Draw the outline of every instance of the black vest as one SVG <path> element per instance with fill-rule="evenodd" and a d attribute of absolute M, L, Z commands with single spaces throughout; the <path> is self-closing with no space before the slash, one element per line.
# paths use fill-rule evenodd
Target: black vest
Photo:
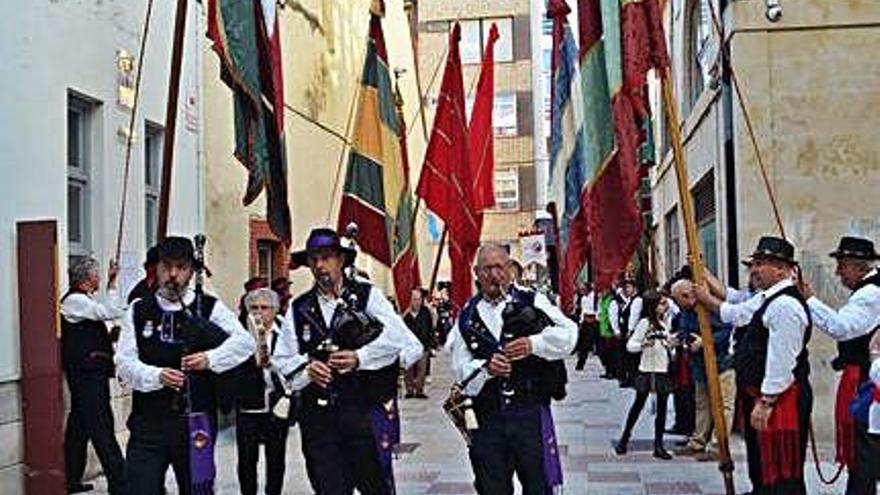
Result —
<path fill-rule="evenodd" d="M 133 308 L 133 322 L 139 358 L 143 363 L 162 368 L 180 369 L 181 360 L 184 355 L 214 349 L 223 343 L 228 336 L 224 330 L 209 320 L 217 299 L 203 294 L 201 315 L 196 315 L 194 303 L 188 307 L 189 316 L 185 311 L 164 312 L 160 307 L 155 295 L 135 302 Z M 166 387 L 152 392 L 132 391 L 132 415 L 156 416 L 175 416 L 185 413 L 185 392 L 178 392 Z M 187 372 L 191 412 L 205 412 L 214 413 L 217 407 L 216 373 L 207 370 Z"/>
<path fill-rule="evenodd" d="M 263 375 L 266 369 L 256 366 L 256 357 L 252 357 L 228 373 L 234 376 L 233 380 L 237 393 L 237 405 L 239 409 L 248 410 L 256 410 L 273 407 L 284 394 L 281 378 L 274 372 L 270 371 L 273 385 L 269 391 L 269 404 L 266 403 L 266 391 L 267 385 Z M 269 356 L 274 355 L 279 335 L 278 333 L 272 333 L 269 343 Z M 280 329 L 282 322 L 276 317 L 276 323 Z"/>
<path fill-rule="evenodd" d="M 615 295 L 615 300 L 618 305 L 618 322 L 621 338 L 628 338 L 630 332 L 634 330 L 629 328 L 629 324 L 633 301 L 639 296 L 633 296 L 627 303 L 622 296 Z"/>
<path fill-rule="evenodd" d="M 810 369 L 809 366 L 807 344 L 810 340 L 812 328 L 812 321 L 809 310 L 803 297 L 795 286 L 789 286 L 768 297 L 754 314 L 750 322 L 744 329 L 734 359 L 737 382 L 742 386 L 760 388 L 765 375 L 769 336 L 769 329 L 764 325 L 762 320 L 768 306 L 777 298 L 786 295 L 795 298 L 803 308 L 807 317 L 807 323 L 801 351 L 798 356 L 793 374 L 797 382 L 802 382 L 808 379 Z"/>
<path fill-rule="evenodd" d="M 850 340 L 837 342 L 838 355 L 832 362 L 834 369 L 840 370 L 844 368 L 848 365 L 855 365 L 860 367 L 862 371 L 862 376 L 867 380 L 871 364 L 869 348 L 869 344 L 878 328 L 875 328 L 867 334 Z M 880 272 L 875 274 L 863 280 L 854 288 L 853 293 L 868 285 L 874 285 L 880 289 Z"/>
<path fill-rule="evenodd" d="M 534 355 L 513 363 L 510 378 L 494 378 L 487 380 L 473 403 L 478 411 L 496 411 L 503 405 L 524 406 L 549 403 L 550 399 L 562 400 L 566 394 L 567 374 L 563 360 L 548 361 Z M 537 334 L 552 323 L 548 316 L 534 306 L 535 292 L 512 287 L 510 291 L 511 298 L 502 313 L 503 323 L 500 339 L 496 339 L 481 318 L 477 309 L 481 296 L 476 296 L 469 301 L 459 316 L 459 331 L 468 349 L 475 358 L 488 360 L 509 341 Z"/>
<path fill-rule="evenodd" d="M 291 306 L 299 352 L 325 362 L 327 358 L 326 345 L 331 344 L 340 350 L 357 350 L 375 340 L 384 331 L 382 323 L 366 312 L 371 289 L 371 284 L 357 281 L 345 280 L 341 297 L 341 301 L 334 312 L 329 327 L 325 323 L 318 300 L 317 288 L 313 288 L 293 301 Z M 359 370 L 343 375 L 335 374 L 331 387 L 337 405 L 346 404 L 356 404 L 368 407 L 395 396 L 397 391 L 398 361 L 376 370 Z M 312 410 L 317 407 L 318 400 L 326 397 L 328 392 L 313 384 L 309 384 L 299 394 L 299 407 Z"/>
<path fill-rule="evenodd" d="M 61 332 L 62 366 L 65 372 L 95 372 L 104 373 L 111 377 L 114 373 L 112 342 L 105 322 L 94 320 L 82 320 L 76 323 L 72 323 L 62 316 L 61 321 Z M 83 291 L 71 290 L 62 298 L 61 303 L 71 295 L 77 293 L 86 295 Z"/>

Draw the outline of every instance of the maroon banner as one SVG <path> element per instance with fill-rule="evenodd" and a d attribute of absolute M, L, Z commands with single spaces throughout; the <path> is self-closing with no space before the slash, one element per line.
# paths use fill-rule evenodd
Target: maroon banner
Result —
<path fill-rule="evenodd" d="M 63 447 L 63 425 L 64 409 L 59 337 L 59 306 L 57 266 L 57 225 L 55 221 L 35 221 L 17 223 L 17 245 L 22 409 L 24 429 L 24 453 L 25 493 L 36 495 L 62 495 L 66 493 Z"/>

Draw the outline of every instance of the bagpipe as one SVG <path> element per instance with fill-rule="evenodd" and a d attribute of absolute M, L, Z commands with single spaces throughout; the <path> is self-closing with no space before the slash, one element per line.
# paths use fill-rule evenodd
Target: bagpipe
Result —
<path fill-rule="evenodd" d="M 366 313 L 365 308 L 366 304 L 359 304 L 359 295 L 346 285 L 340 297 L 340 301 L 336 308 L 329 328 L 315 348 L 309 354 L 311 359 L 327 363 L 332 353 L 343 350 L 357 350 L 377 339 L 384 329 L 384 325 L 378 319 Z M 338 388 L 334 379 L 327 388 L 317 390 L 317 404 L 323 408 L 335 404 L 338 398 Z M 317 322 L 311 322 L 311 327 L 319 329 L 324 327 Z M 307 311 L 303 316 L 312 318 Z M 334 371 L 334 378 L 339 377 Z"/>

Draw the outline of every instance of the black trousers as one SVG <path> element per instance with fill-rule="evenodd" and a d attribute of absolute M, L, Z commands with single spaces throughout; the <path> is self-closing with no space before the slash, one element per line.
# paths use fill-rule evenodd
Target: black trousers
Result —
<path fill-rule="evenodd" d="M 629 411 L 623 433 L 619 441 L 624 444 L 628 443 L 633 430 L 650 394 L 650 391 L 636 391 L 636 395 L 633 403 Z M 654 432 L 654 440 L 655 448 L 663 447 L 663 439 L 666 421 L 668 394 L 664 392 L 657 392 L 657 409 L 655 417 Z"/>
<path fill-rule="evenodd" d="M 749 475 L 753 487 L 751 492 L 757 495 L 802 495 L 807 494 L 803 475 L 795 480 L 788 480 L 769 486 L 763 484 L 759 434 L 751 425 L 750 416 L 755 403 L 755 398 L 744 392 L 747 386 L 741 385 L 743 392 L 741 396 L 743 407 L 743 413 L 745 417 L 744 436 L 745 441 Z M 798 405 L 799 436 L 800 446 L 799 455 L 801 466 L 806 460 L 809 425 L 813 402 L 813 396 L 810 384 L 805 381 L 799 383 L 801 390 Z"/>
<path fill-rule="evenodd" d="M 689 435 L 693 433 L 695 428 L 695 387 L 693 381 L 688 384 L 680 387 L 675 390 L 673 394 L 673 403 L 675 414 L 675 420 L 673 430 L 682 434 Z"/>
<path fill-rule="evenodd" d="M 300 411 L 299 419 L 302 445 L 308 477 L 316 495 L 351 495 L 356 487 L 361 495 L 389 495 L 394 490 L 386 484 L 379 458 L 379 451 L 374 439 L 368 406 L 343 404 L 326 408 L 311 404 Z"/>
<path fill-rule="evenodd" d="M 65 376 L 70 391 L 71 409 L 67 419 L 64 443 L 67 484 L 73 484 L 81 482 L 87 462 L 87 444 L 91 441 L 107 478 L 110 494 L 125 494 L 125 462 L 114 432 L 114 420 L 110 403 L 109 380 L 106 374 L 98 372 L 84 372 L 68 371 Z"/>
<path fill-rule="evenodd" d="M 473 433 L 469 454 L 475 477 L 475 489 L 479 495 L 513 495 L 513 477 L 515 473 L 523 489 L 522 495 L 544 495 L 548 493 L 546 485 L 543 457 L 543 444 L 541 438 L 540 406 L 532 406 L 511 411 L 488 413 L 478 413 L 479 428 Z"/>
<path fill-rule="evenodd" d="M 856 454 L 857 458 L 855 468 L 849 470 L 845 495 L 876 495 L 877 473 L 877 463 L 880 463 L 880 448 L 880 439 L 875 435 L 870 435 L 864 425 L 856 422 Z"/>
<path fill-rule="evenodd" d="M 248 413 L 238 412 L 236 420 L 236 436 L 238 459 L 237 471 L 240 488 L 242 495 L 257 495 L 257 466 L 259 458 L 259 445 L 264 445 L 266 469 L 266 480 L 265 491 L 266 495 L 281 495 L 282 491 L 286 464 L 285 460 L 288 426 L 286 421 L 278 420 L 272 413 Z"/>
<path fill-rule="evenodd" d="M 188 423 L 184 416 L 164 417 L 154 417 L 132 414 L 129 419 L 128 426 L 131 434 L 127 447 L 129 495 L 161 495 L 165 493 L 164 486 L 165 475 L 170 464 L 174 472 L 179 495 L 191 495 L 189 467 Z M 213 422 L 216 432 L 216 418 Z"/>

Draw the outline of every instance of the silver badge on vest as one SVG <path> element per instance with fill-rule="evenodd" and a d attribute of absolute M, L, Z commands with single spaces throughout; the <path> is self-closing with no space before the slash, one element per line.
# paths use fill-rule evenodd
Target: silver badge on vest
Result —
<path fill-rule="evenodd" d="M 142 336 L 145 338 L 151 338 L 153 334 L 154 330 L 154 323 L 151 321 L 146 321 L 142 330 Z"/>

